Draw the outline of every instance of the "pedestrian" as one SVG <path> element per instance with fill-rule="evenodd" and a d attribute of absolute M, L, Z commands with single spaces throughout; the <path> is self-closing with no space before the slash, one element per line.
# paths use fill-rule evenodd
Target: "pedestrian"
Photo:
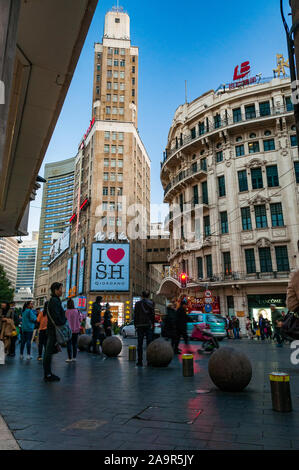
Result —
<path fill-rule="evenodd" d="M 44 305 L 44 309 L 39 314 L 37 318 L 38 328 L 38 356 L 37 360 L 41 361 L 42 357 L 43 349 L 45 350 L 47 341 L 47 332 L 48 320 L 47 313 L 48 305 L 48 301 L 46 301 Z"/>
<path fill-rule="evenodd" d="M 248 339 L 254 340 L 253 339 L 254 334 L 252 328 L 252 323 L 250 317 L 247 317 L 246 326 L 247 335 Z"/>
<path fill-rule="evenodd" d="M 67 303 L 67 309 L 65 313 L 67 319 L 70 327 L 72 331 L 72 338 L 68 341 L 67 346 L 68 359 L 65 361 L 69 363 L 72 362 L 76 362 L 77 352 L 78 337 L 80 332 L 80 312 L 76 309 L 75 309 L 73 300 L 69 299 Z"/>
<path fill-rule="evenodd" d="M 15 351 L 16 343 L 18 339 L 18 327 L 20 322 L 19 317 L 19 316 L 16 311 L 15 306 L 15 302 L 11 302 L 8 304 L 9 308 L 6 314 L 6 318 L 10 319 L 14 322 L 15 330 L 13 330 L 12 335 L 10 338 L 10 344 L 8 352 L 8 356 L 13 357 L 15 356 Z"/>
<path fill-rule="evenodd" d="M 33 332 L 35 328 L 36 320 L 36 316 L 33 310 L 33 301 L 26 301 L 23 307 L 22 314 L 22 332 L 20 352 L 20 359 L 23 359 L 23 355 L 25 346 L 26 343 L 27 353 L 27 360 L 32 359 L 31 352 L 31 341 L 33 336 Z"/>
<path fill-rule="evenodd" d="M 233 329 L 234 339 L 240 339 L 239 332 L 240 329 L 239 320 L 238 318 L 234 316 L 233 319 Z"/>
<path fill-rule="evenodd" d="M 187 309 L 187 300 L 183 299 L 180 304 L 180 306 L 177 310 L 176 323 L 176 337 L 175 341 L 174 350 L 175 354 L 178 354 L 182 351 L 179 349 L 179 345 L 181 337 L 184 339 L 185 345 L 189 344 L 187 332 L 187 324 L 188 320 Z"/>
<path fill-rule="evenodd" d="M 63 284 L 56 282 L 51 285 L 51 297 L 48 304 L 47 314 L 48 318 L 47 337 L 47 342 L 43 360 L 44 374 L 44 378 L 45 382 L 51 382 L 60 381 L 59 377 L 53 374 L 51 369 L 52 355 L 60 351 L 61 349 L 57 343 L 55 326 L 64 326 L 66 322 L 65 310 L 64 312 L 60 298 L 62 296 L 62 292 Z"/>
<path fill-rule="evenodd" d="M 288 284 L 287 293 L 287 300 L 286 302 L 288 311 L 291 312 L 295 313 L 299 313 L 299 269 L 292 274 Z M 299 248 L 299 241 L 298 243 L 298 250 Z"/>
<path fill-rule="evenodd" d="M 137 351 L 138 353 L 138 357 L 137 366 L 142 367 L 143 365 L 143 345 L 144 337 L 146 337 L 146 342 L 148 346 L 152 340 L 153 336 L 153 332 L 155 316 L 154 303 L 149 299 L 150 295 L 149 290 L 142 292 L 142 300 L 136 302 L 134 310 L 134 325 L 137 331 L 138 343 Z"/>
<path fill-rule="evenodd" d="M 112 321 L 111 323 L 112 316 L 109 303 L 106 304 L 106 309 L 104 313 L 104 323 L 103 323 L 105 331 L 106 336 L 112 336 Z"/>
<path fill-rule="evenodd" d="M 98 296 L 92 306 L 91 327 L 92 325 L 92 353 L 95 354 L 99 354 L 99 351 L 97 349 L 97 342 L 99 341 L 101 346 L 103 344 L 102 343 L 105 338 L 104 330 L 102 324 L 103 322 L 101 313 L 102 311 L 102 305 L 101 307 L 102 297 Z"/>
<path fill-rule="evenodd" d="M 91 319 L 89 315 L 87 315 L 86 318 L 85 322 L 85 326 L 86 334 L 89 335 L 90 335 L 92 330 L 91 329 Z"/>
<path fill-rule="evenodd" d="M 228 314 L 226 317 L 225 330 L 226 328 L 227 339 L 230 339 L 230 331 L 229 333 L 230 327 L 229 329 L 230 322 L 230 318 Z"/>
<path fill-rule="evenodd" d="M 283 345 L 283 340 L 281 334 L 281 323 L 283 320 L 283 318 L 281 314 L 278 309 L 277 309 L 275 304 L 271 304 L 270 306 L 271 310 L 271 314 L 272 322 L 274 329 L 274 334 L 273 339 L 277 339 L 277 343 L 276 346 L 278 347 L 282 347 Z"/>
<path fill-rule="evenodd" d="M 262 314 L 260 314 L 259 317 L 258 325 L 259 327 L 261 340 L 265 340 L 265 320 Z"/>
<path fill-rule="evenodd" d="M 172 301 L 170 301 L 167 307 L 166 312 L 166 316 L 163 323 L 162 336 L 171 340 L 173 350 L 175 350 L 175 348 L 177 333 L 176 327 L 177 323 L 177 317 L 176 302 L 174 298 Z"/>
<path fill-rule="evenodd" d="M 271 342 L 272 336 L 272 330 L 270 321 L 267 318 L 265 321 L 265 335 L 267 339 Z"/>

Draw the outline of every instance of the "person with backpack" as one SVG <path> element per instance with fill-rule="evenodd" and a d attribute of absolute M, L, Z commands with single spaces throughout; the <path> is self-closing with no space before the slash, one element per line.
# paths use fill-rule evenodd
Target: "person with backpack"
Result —
<path fill-rule="evenodd" d="M 155 313 L 154 306 L 153 302 L 149 299 L 150 295 L 150 291 L 143 291 L 142 294 L 142 300 L 137 302 L 136 302 L 134 310 L 134 324 L 137 331 L 138 343 L 137 351 L 138 355 L 138 360 L 136 365 L 139 367 L 143 367 L 143 345 L 144 337 L 146 337 L 146 342 L 148 346 L 152 340 L 153 336 L 153 332 L 155 317 Z"/>
<path fill-rule="evenodd" d="M 33 332 L 35 328 L 36 320 L 36 316 L 33 311 L 33 301 L 26 301 L 23 307 L 22 316 L 22 334 L 20 352 L 20 359 L 23 359 L 23 355 L 25 346 L 26 343 L 27 351 L 27 360 L 32 359 L 31 354 L 31 341 L 33 336 Z"/>
<path fill-rule="evenodd" d="M 62 296 L 63 289 L 62 291 L 63 284 L 58 282 L 54 282 L 51 286 L 51 299 L 49 300 L 47 313 L 48 319 L 47 336 L 47 342 L 43 360 L 44 374 L 44 382 L 53 382 L 60 381 L 59 377 L 53 374 L 51 369 L 52 355 L 58 352 L 60 349 L 57 345 L 56 330 L 56 326 L 61 326 L 65 325 L 67 321 L 60 297 Z"/>
<path fill-rule="evenodd" d="M 81 323 L 80 312 L 74 307 L 74 303 L 72 299 L 69 299 L 67 303 L 67 309 L 65 313 L 67 319 L 70 327 L 72 331 L 72 338 L 68 341 L 67 346 L 68 359 L 65 360 L 69 363 L 76 361 L 77 353 L 78 335 L 79 337 Z"/>
<path fill-rule="evenodd" d="M 48 319 L 47 315 L 48 303 L 47 300 L 44 305 L 44 309 L 39 314 L 37 318 L 38 328 L 39 333 L 38 334 L 38 356 L 37 360 L 41 361 L 42 357 L 43 349 L 45 350 L 47 341 L 47 333 Z"/>

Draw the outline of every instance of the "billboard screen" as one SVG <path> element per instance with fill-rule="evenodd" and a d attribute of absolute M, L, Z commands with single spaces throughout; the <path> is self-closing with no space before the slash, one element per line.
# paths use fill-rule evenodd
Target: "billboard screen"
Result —
<path fill-rule="evenodd" d="M 127 242 L 126 244 L 93 243 L 92 248 L 91 266 L 90 287 L 90 291 L 95 292 L 111 291 L 116 292 L 127 292 L 130 288 L 130 246 Z"/>
<path fill-rule="evenodd" d="M 70 227 L 68 227 L 65 231 L 53 245 L 51 246 L 50 251 L 49 264 L 50 264 L 58 257 L 69 248 L 70 244 Z"/>
<path fill-rule="evenodd" d="M 84 273 L 85 255 L 85 247 L 82 247 L 80 253 L 79 275 L 78 289 L 78 293 L 79 295 L 83 293 L 84 285 Z"/>

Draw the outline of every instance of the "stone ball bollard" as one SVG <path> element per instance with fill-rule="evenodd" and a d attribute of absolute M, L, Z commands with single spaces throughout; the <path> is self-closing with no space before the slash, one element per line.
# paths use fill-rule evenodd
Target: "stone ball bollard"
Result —
<path fill-rule="evenodd" d="M 147 362 L 149 366 L 158 367 L 167 367 L 173 359 L 174 354 L 173 349 L 170 343 L 161 338 L 158 338 L 149 344 L 147 351 Z"/>
<path fill-rule="evenodd" d="M 103 342 L 102 347 L 102 351 L 106 356 L 111 357 L 117 357 L 122 350 L 122 343 L 118 337 L 114 336 L 111 336 L 106 338 Z"/>
<path fill-rule="evenodd" d="M 80 335 L 78 339 L 78 347 L 80 351 L 88 351 L 91 345 L 92 341 L 92 337 L 88 335 Z"/>
<path fill-rule="evenodd" d="M 214 384 L 222 391 L 235 392 L 241 391 L 250 383 L 252 376 L 252 366 L 250 361 L 245 354 L 229 347 L 224 347 L 215 351 L 212 355 L 209 361 L 208 368 L 210 377 Z"/>

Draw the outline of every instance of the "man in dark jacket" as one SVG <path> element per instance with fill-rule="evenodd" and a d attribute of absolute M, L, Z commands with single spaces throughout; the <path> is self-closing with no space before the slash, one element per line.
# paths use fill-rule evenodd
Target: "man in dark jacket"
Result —
<path fill-rule="evenodd" d="M 178 355 L 181 351 L 179 349 L 179 345 L 181 337 L 183 337 L 186 346 L 187 344 L 188 346 L 187 324 L 188 320 L 187 309 L 187 302 L 185 298 L 181 302 L 180 306 L 177 311 L 176 326 L 176 338 L 174 344 L 174 353 Z"/>
<path fill-rule="evenodd" d="M 134 324 L 137 331 L 138 343 L 137 351 L 138 353 L 138 359 L 137 366 L 143 367 L 143 345 L 144 337 L 146 337 L 146 342 L 148 346 L 152 340 L 153 336 L 153 332 L 155 317 L 155 311 L 153 302 L 149 299 L 150 293 L 149 291 L 144 291 L 142 294 L 142 300 L 135 304 L 134 313 Z"/>
<path fill-rule="evenodd" d="M 93 333 L 92 336 L 92 350 L 93 354 L 98 354 L 97 347 L 97 342 L 99 339 L 101 346 L 105 337 L 104 332 L 103 334 L 102 317 L 101 313 L 102 311 L 102 305 L 101 307 L 102 297 L 98 296 L 92 306 L 91 324 Z"/>
<path fill-rule="evenodd" d="M 171 339 L 173 349 L 175 349 L 175 343 L 177 335 L 177 318 L 176 303 L 174 299 L 173 301 L 171 301 L 167 307 L 166 316 L 164 323 L 162 334 L 165 337 Z"/>
<path fill-rule="evenodd" d="M 44 372 L 44 378 L 45 382 L 53 382 L 58 381 L 61 379 L 52 373 L 51 368 L 52 355 L 57 352 L 57 343 L 55 326 L 62 326 L 66 323 L 66 319 L 65 312 L 62 306 L 60 298 L 62 295 L 62 290 L 63 284 L 56 282 L 51 285 L 51 298 L 48 304 L 48 311 L 47 342 L 45 350 L 43 362 Z"/>

